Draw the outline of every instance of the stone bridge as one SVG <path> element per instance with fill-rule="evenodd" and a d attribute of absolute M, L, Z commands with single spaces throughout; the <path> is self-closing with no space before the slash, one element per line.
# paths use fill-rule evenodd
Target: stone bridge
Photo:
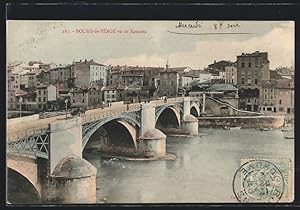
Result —
<path fill-rule="evenodd" d="M 98 147 L 105 148 L 111 148 L 116 151 L 119 148 L 131 148 L 127 151 L 132 151 L 144 157 L 162 157 L 166 155 L 166 135 L 159 129 L 168 128 L 178 128 L 183 129 L 191 135 L 198 135 L 198 121 L 196 117 L 200 115 L 200 99 L 188 97 L 180 97 L 161 100 L 131 104 L 112 103 L 111 107 L 88 110 L 84 116 L 68 117 L 64 115 L 43 119 L 33 116 L 7 120 L 7 154 L 7 165 L 10 170 L 16 171 L 19 175 L 24 176 L 33 187 L 41 199 L 45 202 L 67 203 L 95 202 L 96 196 L 96 170 L 92 165 L 82 158 L 82 154 L 89 145 L 98 144 Z M 84 192 L 73 192 L 77 188 L 85 188 L 90 186 L 85 195 Z M 26 164 L 30 166 L 24 169 L 23 159 L 26 160 Z M 28 158 L 32 158 L 31 162 Z"/>

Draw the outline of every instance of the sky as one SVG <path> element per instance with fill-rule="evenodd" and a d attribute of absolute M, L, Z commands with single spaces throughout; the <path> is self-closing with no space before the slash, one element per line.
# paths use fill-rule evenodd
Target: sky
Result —
<path fill-rule="evenodd" d="M 174 21 L 27 21 L 7 20 L 7 62 L 38 60 L 45 62 L 53 62 L 57 64 L 70 64 L 74 61 L 90 59 L 102 64 L 109 65 L 148 66 L 166 66 L 167 60 L 171 67 L 187 66 L 196 69 L 203 69 L 215 61 L 226 60 L 236 61 L 236 56 L 242 53 L 250 53 L 256 51 L 268 52 L 271 70 L 281 66 L 294 66 L 295 27 L 293 21 L 203 21 L 199 20 L 183 21 L 178 20 Z M 93 31 L 93 33 L 83 33 L 83 31 Z"/>

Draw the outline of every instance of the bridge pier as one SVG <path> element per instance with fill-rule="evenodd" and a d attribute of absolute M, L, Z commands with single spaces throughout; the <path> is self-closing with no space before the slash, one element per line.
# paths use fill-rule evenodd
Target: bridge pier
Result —
<path fill-rule="evenodd" d="M 49 167 L 48 176 L 45 181 L 42 194 L 42 200 L 47 203 L 96 203 L 96 168 L 89 163 L 89 162 L 82 158 L 82 117 L 75 117 L 77 118 L 68 119 L 53 123 L 50 124 L 49 159 Z"/>
<path fill-rule="evenodd" d="M 67 156 L 60 161 L 55 168 L 53 174 L 46 180 L 42 196 L 42 200 L 46 203 L 66 204 L 83 203 L 96 203 L 96 177 L 97 169 L 86 160 L 80 157 L 76 156 Z"/>
<path fill-rule="evenodd" d="M 184 99 L 183 106 L 183 112 L 182 125 L 181 123 L 182 128 L 188 131 L 190 135 L 197 135 L 198 133 L 198 126 L 199 128 L 198 120 L 197 118 L 190 114 L 191 104 L 190 106 L 190 101 L 191 101 L 189 97 L 185 97 Z"/>
<path fill-rule="evenodd" d="M 146 103 L 142 104 L 141 115 L 141 132 L 139 148 L 140 149 L 144 152 L 145 157 L 158 157 L 166 155 L 166 135 L 162 132 L 159 130 L 155 128 L 155 108 L 154 104 L 150 102 L 151 103 Z"/>
<path fill-rule="evenodd" d="M 82 158 L 82 117 L 77 117 L 71 119 L 63 120 L 56 122 L 50 124 L 50 132 L 49 153 L 50 175 L 54 170 L 54 169 L 60 160 L 64 158 L 69 155 L 74 155 Z"/>

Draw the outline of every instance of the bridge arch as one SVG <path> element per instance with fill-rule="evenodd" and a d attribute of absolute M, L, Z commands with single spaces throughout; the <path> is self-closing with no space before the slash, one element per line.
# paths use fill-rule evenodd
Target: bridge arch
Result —
<path fill-rule="evenodd" d="M 156 111 L 156 115 L 155 117 L 156 119 L 155 124 L 158 129 L 162 123 L 163 124 L 166 125 L 167 128 L 169 126 L 167 125 L 179 127 L 180 125 L 180 113 L 182 113 L 182 109 L 179 107 L 175 105 L 168 105 L 170 106 L 166 106 L 162 107 Z"/>
<path fill-rule="evenodd" d="M 132 121 L 120 118 L 119 118 L 109 120 L 100 121 L 94 125 L 93 129 L 84 137 L 84 139 L 82 151 L 83 153 L 85 148 L 96 148 L 102 151 L 107 152 L 112 151 L 112 147 L 118 153 L 129 153 L 137 150 L 137 137 L 139 129 L 139 126 Z"/>
<path fill-rule="evenodd" d="M 200 101 L 198 101 L 198 103 L 194 101 L 192 102 L 191 103 L 190 111 L 191 115 L 192 115 L 196 117 L 200 116 Z"/>
<path fill-rule="evenodd" d="M 14 155 L 9 155 L 7 158 L 7 190 L 8 194 L 7 197 L 9 202 L 27 202 L 25 203 L 39 202 L 41 199 L 41 187 L 38 176 L 39 174 L 38 170 L 38 166 L 35 159 L 27 157 Z M 18 198 L 14 195 L 17 190 L 17 193 L 22 193 L 22 197 L 25 198 L 20 201 L 18 201 Z M 30 200 L 26 200 L 25 196 L 30 197 Z M 19 182 L 23 184 L 17 184 L 14 182 Z M 14 189 L 13 186 L 18 187 L 18 189 Z M 22 188 L 25 190 L 22 192 Z"/>
<path fill-rule="evenodd" d="M 82 132 L 82 141 L 83 139 L 82 147 L 82 151 L 83 151 L 91 136 L 101 127 L 107 123 L 108 123 L 115 120 L 116 121 L 123 121 L 129 123 L 127 124 L 126 125 L 128 129 L 129 124 L 137 129 L 141 128 L 140 127 L 140 123 L 138 119 L 137 120 L 136 115 L 123 115 L 119 116 L 114 116 L 103 119 L 89 123 L 84 124 L 82 127 L 83 131 Z"/>

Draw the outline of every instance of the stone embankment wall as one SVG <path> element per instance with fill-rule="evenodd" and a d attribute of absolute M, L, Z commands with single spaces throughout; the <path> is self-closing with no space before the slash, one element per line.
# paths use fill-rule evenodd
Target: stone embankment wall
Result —
<path fill-rule="evenodd" d="M 284 117 L 282 116 L 247 116 L 249 117 L 243 116 L 238 116 L 234 117 L 232 116 L 230 117 L 199 117 L 199 124 L 200 128 L 203 127 L 214 127 L 235 126 L 240 126 L 243 128 L 254 128 L 263 127 L 278 128 L 283 126 L 284 124 Z"/>

